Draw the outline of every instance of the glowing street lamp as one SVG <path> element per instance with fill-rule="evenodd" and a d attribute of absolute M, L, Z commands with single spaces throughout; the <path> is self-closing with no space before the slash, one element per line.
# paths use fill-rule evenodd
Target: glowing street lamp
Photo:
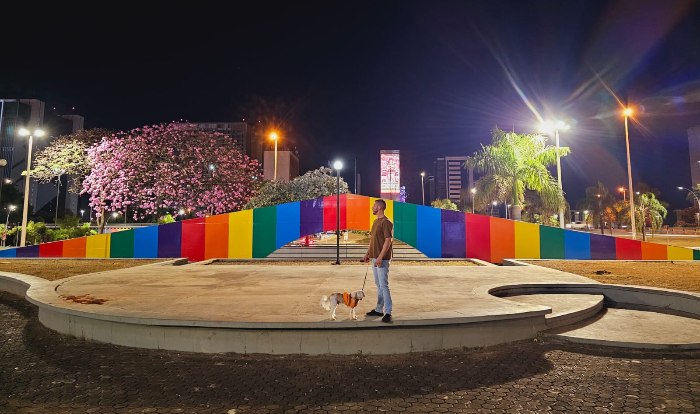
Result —
<path fill-rule="evenodd" d="M 554 134 L 555 138 L 556 149 L 557 155 L 556 159 L 557 163 L 557 177 L 559 190 L 562 198 L 564 197 L 563 192 L 561 174 L 561 167 L 559 137 L 559 130 L 566 130 L 570 129 L 570 125 L 563 121 L 559 120 L 560 121 L 543 121 L 540 125 L 540 131 L 549 134 Z M 564 213 L 564 205 L 559 205 L 559 220 L 560 228 L 565 228 Z"/>
<path fill-rule="evenodd" d="M 622 186 L 618 188 L 618 192 L 624 193 L 623 194 L 623 201 L 626 201 L 626 189 Z"/>
<path fill-rule="evenodd" d="M 420 174 L 421 178 L 422 200 L 422 205 L 425 205 L 425 197 L 424 186 L 424 182 L 425 172 L 421 172 Z"/>
<path fill-rule="evenodd" d="M 278 142 L 279 136 L 277 132 L 273 131 L 269 134 L 269 138 L 274 141 L 274 167 L 273 180 L 276 180 L 277 172 L 277 166 L 278 158 L 277 160 Z"/>
<path fill-rule="evenodd" d="M 475 211 L 474 203 L 475 205 L 475 201 L 474 201 L 477 190 L 476 188 L 471 188 L 470 191 L 471 195 L 472 213 L 473 215 Z"/>
<path fill-rule="evenodd" d="M 26 128 L 20 128 L 17 133 L 23 137 L 29 136 L 26 168 L 25 183 L 24 195 L 23 212 L 22 225 L 20 247 L 24 247 L 26 244 L 26 238 L 27 220 L 28 210 L 29 192 L 31 168 L 31 159 L 33 140 L 34 135 L 38 138 L 45 136 L 45 131 L 38 129 L 31 131 Z"/>
<path fill-rule="evenodd" d="M 336 171 L 337 175 L 337 190 L 336 197 L 337 195 L 336 206 L 336 260 L 335 264 L 340 266 L 339 255 L 339 247 L 340 233 L 339 229 L 340 225 L 340 171 L 343 167 L 343 161 L 337 160 L 333 163 L 333 167 Z"/>
<path fill-rule="evenodd" d="M 634 195 L 632 177 L 631 167 L 630 152 L 629 137 L 628 118 L 634 114 L 634 110 L 630 107 L 627 107 L 623 109 L 622 113 L 624 117 L 625 134 L 626 144 L 627 166 L 628 174 L 628 182 L 630 198 L 631 223 L 632 231 L 632 240 L 636 239 L 635 207 L 634 202 Z"/>

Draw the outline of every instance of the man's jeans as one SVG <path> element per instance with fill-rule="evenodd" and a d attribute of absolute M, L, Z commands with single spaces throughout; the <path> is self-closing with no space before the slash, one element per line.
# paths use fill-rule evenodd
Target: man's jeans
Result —
<path fill-rule="evenodd" d="M 389 286 L 388 276 L 390 264 L 388 260 L 382 260 L 381 267 L 376 267 L 375 265 L 376 259 L 371 259 L 371 263 L 374 275 L 375 283 L 377 287 L 378 294 L 377 303 L 375 310 L 380 313 L 391 314 L 392 312 L 392 303 Z"/>

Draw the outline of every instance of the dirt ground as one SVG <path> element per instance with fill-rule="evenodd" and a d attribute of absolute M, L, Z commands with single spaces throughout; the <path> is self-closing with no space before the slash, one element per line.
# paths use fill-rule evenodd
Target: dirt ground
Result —
<path fill-rule="evenodd" d="M 0 271 L 19 273 L 36 276 L 49 280 L 57 280 L 76 275 L 104 271 L 121 269 L 155 263 L 164 261 L 161 259 L 149 259 L 141 260 L 119 259 L 120 260 L 108 259 L 103 260 L 97 259 L 14 259 L 10 260 L 0 260 Z"/>
<path fill-rule="evenodd" d="M 574 261 L 545 260 L 541 261 L 524 261 L 537 265 L 576 274 L 590 278 L 603 283 L 648 286 L 696 292 L 700 292 L 700 261 L 688 262 L 681 261 L 675 262 L 638 262 L 616 261 Z"/>

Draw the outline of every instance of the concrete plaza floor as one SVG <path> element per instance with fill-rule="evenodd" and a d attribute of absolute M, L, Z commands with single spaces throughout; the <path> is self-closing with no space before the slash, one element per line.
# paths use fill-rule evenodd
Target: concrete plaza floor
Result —
<path fill-rule="evenodd" d="M 268 264 L 252 265 L 217 265 L 195 264 L 176 266 L 156 264 L 74 277 L 51 284 L 37 299 L 60 307 L 120 316 L 189 320 L 194 321 L 311 323 L 329 322 L 329 314 L 319 306 L 320 296 L 338 292 L 360 290 L 367 270 L 366 266 L 346 265 L 277 266 Z M 598 283 L 584 277 L 549 269 L 536 267 L 454 266 L 415 266 L 392 263 L 390 271 L 390 285 L 394 306 L 395 324 L 438 319 L 505 315 L 544 309 L 541 305 L 516 302 L 477 292 L 478 288 L 485 285 L 523 283 Z M 358 307 L 359 323 L 365 323 L 364 313 L 374 308 L 377 295 L 372 273 L 369 268 L 365 290 L 367 296 Z M 106 301 L 101 305 L 76 303 L 68 297 L 87 297 Z M 335 324 L 350 322 L 348 308 L 340 306 Z M 572 306 L 565 298 L 557 306 Z M 365 322 L 376 323 L 376 318 Z"/>

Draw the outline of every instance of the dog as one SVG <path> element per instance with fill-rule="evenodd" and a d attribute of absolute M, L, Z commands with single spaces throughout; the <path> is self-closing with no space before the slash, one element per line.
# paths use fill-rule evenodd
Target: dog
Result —
<path fill-rule="evenodd" d="M 355 313 L 355 309 L 359 302 L 365 297 L 365 293 L 362 291 L 356 291 L 351 293 L 346 292 L 340 293 L 333 293 L 328 296 L 322 296 L 320 303 L 321 307 L 327 311 L 330 311 L 330 317 L 332 320 L 336 320 L 336 309 L 339 304 L 344 304 L 352 309 L 350 314 L 352 320 L 357 320 L 357 317 Z"/>

